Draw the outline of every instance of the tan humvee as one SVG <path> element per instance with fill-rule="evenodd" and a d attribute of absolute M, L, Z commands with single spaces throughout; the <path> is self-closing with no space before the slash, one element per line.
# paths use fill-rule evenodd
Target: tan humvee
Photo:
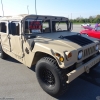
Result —
<path fill-rule="evenodd" d="M 99 40 L 75 33 L 76 32 L 71 32 L 72 25 L 69 20 L 68 18 L 63 17 L 51 16 L 31 15 L 20 15 L 16 16 L 0 17 L 0 46 L 1 50 L 0 57 L 4 59 L 9 55 L 22 63 L 27 66 L 31 68 L 34 65 L 36 65 L 35 68 L 37 78 L 39 83 L 43 89 L 45 91 L 49 94 L 53 96 L 58 96 L 65 92 L 68 88 L 68 84 L 83 73 L 85 72 L 89 73 L 89 70 L 98 64 L 100 60 L 100 56 L 99 52 L 100 46 Z"/>

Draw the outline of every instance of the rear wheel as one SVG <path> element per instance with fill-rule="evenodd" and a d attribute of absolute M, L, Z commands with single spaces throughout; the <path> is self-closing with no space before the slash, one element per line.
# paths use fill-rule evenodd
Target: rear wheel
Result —
<path fill-rule="evenodd" d="M 2 50 L 2 46 L 0 44 L 0 58 L 5 59 L 7 58 L 7 54 Z"/>
<path fill-rule="evenodd" d="M 55 97 L 57 97 L 61 95 L 67 90 L 68 86 L 68 84 L 66 84 L 67 78 L 65 73 L 64 70 L 63 70 L 60 68 L 58 66 L 55 60 L 51 58 L 47 57 L 43 57 L 45 58 L 40 59 L 36 65 L 36 70 L 35 68 L 37 78 L 40 85 L 44 91 L 51 95 Z"/>

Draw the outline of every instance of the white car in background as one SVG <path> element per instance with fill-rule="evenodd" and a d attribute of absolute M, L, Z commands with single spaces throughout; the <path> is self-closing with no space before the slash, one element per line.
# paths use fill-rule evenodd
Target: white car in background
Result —
<path fill-rule="evenodd" d="M 91 24 L 87 23 L 83 24 L 80 25 L 82 26 L 91 26 Z"/>

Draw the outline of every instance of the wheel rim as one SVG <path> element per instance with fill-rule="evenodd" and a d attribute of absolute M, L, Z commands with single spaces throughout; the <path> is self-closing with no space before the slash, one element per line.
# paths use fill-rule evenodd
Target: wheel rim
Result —
<path fill-rule="evenodd" d="M 55 80 L 54 76 L 51 71 L 45 68 L 43 69 L 42 69 L 40 73 L 41 73 L 40 77 L 41 77 L 44 83 L 49 86 L 54 86 L 55 84 Z"/>

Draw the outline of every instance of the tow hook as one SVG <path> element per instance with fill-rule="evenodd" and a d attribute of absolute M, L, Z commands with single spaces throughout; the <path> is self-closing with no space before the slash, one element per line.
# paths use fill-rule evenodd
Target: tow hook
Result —
<path fill-rule="evenodd" d="M 89 74 L 90 70 L 89 66 L 85 66 L 86 67 L 84 67 L 87 74 L 88 72 Z"/>

